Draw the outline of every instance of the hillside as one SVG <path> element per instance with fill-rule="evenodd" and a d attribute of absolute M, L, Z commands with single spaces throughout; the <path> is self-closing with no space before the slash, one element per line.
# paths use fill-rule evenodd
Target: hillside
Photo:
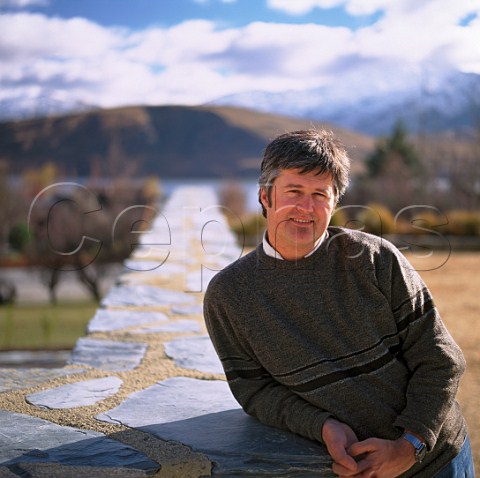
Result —
<path fill-rule="evenodd" d="M 334 131 L 346 146 L 354 160 L 354 170 L 362 169 L 363 159 L 374 147 L 374 139 L 348 130 L 310 121 L 234 107 L 210 106 L 197 107 L 175 106 L 134 106 L 104 110 L 98 110 L 70 115 L 0 123 L 0 160 L 6 161 L 12 174 L 18 174 L 31 167 L 37 167 L 50 161 L 56 164 L 60 171 L 69 176 L 81 176 L 98 175 L 131 177 L 153 174 L 166 178 L 237 178 L 257 176 L 263 150 L 269 141 L 277 135 L 290 130 L 312 127 L 325 127 Z"/>

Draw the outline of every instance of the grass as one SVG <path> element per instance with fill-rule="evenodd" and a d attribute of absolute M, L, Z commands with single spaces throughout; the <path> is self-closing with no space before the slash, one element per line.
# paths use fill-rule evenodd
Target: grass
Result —
<path fill-rule="evenodd" d="M 98 306 L 97 302 L 84 302 L 60 303 L 56 305 L 45 304 L 9 305 L 0 307 L 0 350 L 17 350 L 26 349 L 33 350 L 38 349 L 42 350 L 55 349 L 72 349 L 78 338 L 85 335 L 86 326 L 93 316 Z"/>

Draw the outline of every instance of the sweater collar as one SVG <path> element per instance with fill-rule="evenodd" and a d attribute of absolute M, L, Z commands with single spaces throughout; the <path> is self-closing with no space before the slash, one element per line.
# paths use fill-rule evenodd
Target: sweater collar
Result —
<path fill-rule="evenodd" d="M 272 247 L 267 238 L 267 232 L 265 231 L 263 236 L 263 240 L 262 244 L 263 246 L 263 250 L 267 256 L 280 260 L 285 260 L 278 251 Z M 311 252 L 304 256 L 304 258 L 307 258 L 314 254 L 322 244 L 327 234 L 325 230 L 323 235 L 317 240 Z"/>

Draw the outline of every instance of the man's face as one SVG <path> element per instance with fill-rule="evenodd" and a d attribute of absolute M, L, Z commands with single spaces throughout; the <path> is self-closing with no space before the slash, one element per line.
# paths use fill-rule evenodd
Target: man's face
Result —
<path fill-rule="evenodd" d="M 335 195 L 332 177 L 326 173 L 318 175 L 313 172 L 301 174 L 299 169 L 283 169 L 274 182 L 271 192 L 271 202 L 269 203 L 265 190 L 262 188 L 260 196 L 261 201 L 267 212 L 267 231 L 270 244 L 287 260 L 293 260 L 301 258 L 311 252 L 317 239 L 321 237 L 328 226 L 335 204 Z"/>

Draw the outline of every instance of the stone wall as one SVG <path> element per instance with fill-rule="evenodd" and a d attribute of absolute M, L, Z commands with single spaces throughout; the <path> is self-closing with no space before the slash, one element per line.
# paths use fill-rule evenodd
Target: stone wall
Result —
<path fill-rule="evenodd" d="M 203 292 L 212 276 L 242 254 L 216 200 L 213 191 L 207 188 L 181 188 L 176 190 L 161 213 L 157 215 L 149 231 L 141 235 L 115 286 L 109 290 L 89 324 L 86 336 L 78 341 L 66 366 L 58 369 L 0 369 L 0 477 L 46 477 L 50 478 L 87 477 L 139 477 L 148 476 L 194 478 L 206 476 L 231 477 L 330 477 L 329 461 L 322 446 L 297 436 L 264 426 L 244 413 L 229 391 L 221 366 L 206 332 L 202 311 Z"/>

